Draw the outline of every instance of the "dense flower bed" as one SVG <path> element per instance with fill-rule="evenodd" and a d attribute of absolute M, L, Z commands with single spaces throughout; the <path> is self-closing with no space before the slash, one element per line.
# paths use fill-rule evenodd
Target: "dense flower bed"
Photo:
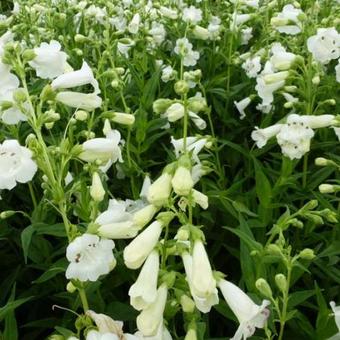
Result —
<path fill-rule="evenodd" d="M 340 269 L 339 192 L 340 85 L 340 4 L 338 0 L 302 1 L 269 0 L 163 0 L 158 2 L 142 0 L 20 0 L 13 2 L 1 2 L 0 27 L 0 260 L 2 271 L 0 286 L 0 339 L 106 340 L 233 339 L 338 339 L 340 335 Z"/>

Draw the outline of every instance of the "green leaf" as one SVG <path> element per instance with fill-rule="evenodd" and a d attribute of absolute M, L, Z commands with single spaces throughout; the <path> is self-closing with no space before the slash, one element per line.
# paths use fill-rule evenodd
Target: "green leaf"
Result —
<path fill-rule="evenodd" d="M 25 264 L 27 264 L 27 260 L 28 254 L 29 249 L 33 234 L 34 234 L 35 230 L 33 225 L 30 225 L 22 231 L 21 236 L 21 240 L 23 252 L 24 256 Z"/>

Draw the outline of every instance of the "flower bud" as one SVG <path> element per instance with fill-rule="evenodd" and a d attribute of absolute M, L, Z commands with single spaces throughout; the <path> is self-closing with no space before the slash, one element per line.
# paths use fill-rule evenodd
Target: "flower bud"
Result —
<path fill-rule="evenodd" d="M 33 60 L 36 56 L 36 55 L 33 50 L 29 49 L 27 50 L 25 50 L 22 55 L 23 60 L 27 62 Z"/>
<path fill-rule="evenodd" d="M 329 165 L 329 160 L 325 158 L 321 157 L 319 157 L 315 159 L 315 165 L 320 166 L 325 166 Z"/>
<path fill-rule="evenodd" d="M 50 336 L 46 339 L 51 340 L 65 340 L 65 337 L 61 335 L 54 334 Z M 69 337 L 68 339 L 74 340 L 72 339 L 78 339 L 74 337 Z"/>
<path fill-rule="evenodd" d="M 78 43 L 84 43 L 90 40 L 89 39 L 89 38 L 81 34 L 76 34 L 74 37 L 75 42 Z"/>
<path fill-rule="evenodd" d="M 184 313 L 193 313 L 195 309 L 195 303 L 190 297 L 185 294 L 183 294 L 180 298 L 180 302 L 182 309 Z"/>
<path fill-rule="evenodd" d="M 4 211 L 0 213 L 0 218 L 2 219 L 6 219 L 12 216 L 16 213 L 16 211 L 8 210 L 9 211 Z"/>
<path fill-rule="evenodd" d="M 281 71 L 276 73 L 265 75 L 264 78 L 265 83 L 269 85 L 270 84 L 276 83 L 284 80 L 288 77 L 289 73 L 288 71 Z"/>
<path fill-rule="evenodd" d="M 16 90 L 13 93 L 13 98 L 16 102 L 20 103 L 24 103 L 27 99 L 27 96 L 24 90 L 20 88 Z"/>
<path fill-rule="evenodd" d="M 183 166 L 179 166 L 177 169 L 171 182 L 174 190 L 176 194 L 181 196 L 185 196 L 189 195 L 190 192 L 193 187 L 194 183 L 192 179 L 191 173 L 189 169 Z"/>
<path fill-rule="evenodd" d="M 114 122 L 125 125 L 133 125 L 135 121 L 135 116 L 131 114 L 125 113 L 115 112 L 114 115 L 111 120 Z"/>
<path fill-rule="evenodd" d="M 179 229 L 176 235 L 177 240 L 182 241 L 187 241 L 189 238 L 190 234 L 188 229 L 183 227 Z"/>
<path fill-rule="evenodd" d="M 275 282 L 277 286 L 280 290 L 282 293 L 286 292 L 287 288 L 287 280 L 285 275 L 281 273 L 280 273 L 275 276 Z"/>
<path fill-rule="evenodd" d="M 74 293 L 77 289 L 70 280 L 67 284 L 66 289 L 69 293 Z"/>
<path fill-rule="evenodd" d="M 266 247 L 266 251 L 271 255 L 278 256 L 282 255 L 282 252 L 279 246 L 275 244 L 270 244 Z"/>
<path fill-rule="evenodd" d="M 143 228 L 145 225 L 149 223 L 157 211 L 158 209 L 157 207 L 151 204 L 150 204 L 135 212 L 133 215 L 133 224 L 139 227 L 139 228 Z"/>
<path fill-rule="evenodd" d="M 210 32 L 205 28 L 198 25 L 196 25 L 193 30 L 192 32 L 194 37 L 198 39 L 205 40 L 209 39 L 210 35 Z"/>
<path fill-rule="evenodd" d="M 168 200 L 171 193 L 172 185 L 171 186 L 172 175 L 166 172 L 165 172 L 153 183 L 150 185 L 147 196 L 149 203 L 153 204 L 156 206 L 161 206 L 166 204 Z"/>
<path fill-rule="evenodd" d="M 153 111 L 157 114 L 159 114 L 163 113 L 169 108 L 173 101 L 169 99 L 157 99 L 157 100 L 153 102 Z"/>
<path fill-rule="evenodd" d="M 317 256 L 315 255 L 313 250 L 309 248 L 307 248 L 303 249 L 299 254 L 299 257 L 303 259 L 310 260 L 314 259 Z"/>
<path fill-rule="evenodd" d="M 260 278 L 256 281 L 255 285 L 256 287 L 262 295 L 268 298 L 272 298 L 272 291 L 268 283 L 265 279 L 261 278 Z"/>
<path fill-rule="evenodd" d="M 90 190 L 90 194 L 93 200 L 97 202 L 101 202 L 104 198 L 105 194 L 105 191 L 102 184 L 99 174 L 96 172 L 94 172 L 92 178 L 92 184 Z"/>
<path fill-rule="evenodd" d="M 88 117 L 88 112 L 83 110 L 77 110 L 75 114 L 75 119 L 79 121 L 86 121 Z"/>
<path fill-rule="evenodd" d="M 184 117 L 185 111 L 185 110 L 184 106 L 180 103 L 174 103 L 166 110 L 165 115 L 166 115 L 169 122 L 174 122 Z"/>
<path fill-rule="evenodd" d="M 175 83 L 174 88 L 175 92 L 179 95 L 183 95 L 187 93 L 189 93 L 188 92 L 190 88 L 188 83 L 184 80 L 180 80 Z"/>
<path fill-rule="evenodd" d="M 196 330 L 192 328 L 190 328 L 187 333 L 184 339 L 185 340 L 197 340 L 197 337 Z"/>
<path fill-rule="evenodd" d="M 318 85 L 320 82 L 320 77 L 321 76 L 317 75 L 312 78 L 312 82 L 314 85 Z"/>
<path fill-rule="evenodd" d="M 202 209 L 207 209 L 208 207 L 208 196 L 194 189 L 192 189 L 192 194 L 194 202 L 199 205 Z"/>
<path fill-rule="evenodd" d="M 340 186 L 338 185 L 325 184 L 321 184 L 319 187 L 320 194 L 321 193 L 333 193 L 340 190 Z"/>

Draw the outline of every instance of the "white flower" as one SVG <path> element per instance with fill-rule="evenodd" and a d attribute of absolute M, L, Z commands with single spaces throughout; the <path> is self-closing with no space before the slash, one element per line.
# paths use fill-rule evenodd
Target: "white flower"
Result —
<path fill-rule="evenodd" d="M 21 121 L 27 121 L 27 117 L 21 110 L 15 102 L 14 103 L 13 95 L 16 89 L 11 89 L 6 92 L 2 93 L 0 91 L 0 104 L 6 102 L 11 102 L 12 106 L 11 107 L 0 112 L 0 115 L 3 122 L 8 125 L 14 125 L 20 122 Z M 28 113 L 30 108 L 29 106 L 27 102 L 26 102 L 22 104 L 27 111 Z M 1 85 L 1 80 L 0 83 Z"/>
<path fill-rule="evenodd" d="M 250 20 L 253 17 L 249 14 L 239 14 L 235 11 L 232 16 L 232 20 L 230 22 L 230 30 L 235 31 L 239 28 L 238 27 Z"/>
<path fill-rule="evenodd" d="M 208 295 L 202 297 L 198 296 L 194 290 L 192 282 L 192 278 L 193 262 L 192 257 L 188 252 L 184 252 L 183 254 L 182 252 L 182 258 L 185 270 L 186 275 L 186 279 L 188 283 L 192 297 L 193 297 L 196 307 L 199 310 L 203 313 L 208 313 L 213 305 L 218 304 L 219 301 L 218 296 L 218 292 L 216 288 Z"/>
<path fill-rule="evenodd" d="M 214 279 L 209 259 L 202 241 L 197 239 L 194 243 L 192 255 L 192 272 L 191 277 L 192 285 L 192 289 L 195 295 L 201 298 L 205 298 L 213 294 L 216 288 L 216 280 Z"/>
<path fill-rule="evenodd" d="M 201 9 L 199 9 L 193 6 L 188 7 L 184 8 L 183 13 L 182 19 L 186 22 L 194 25 L 198 24 L 202 19 L 202 13 Z"/>
<path fill-rule="evenodd" d="M 157 44 L 155 45 L 160 45 L 165 39 L 166 35 L 166 31 L 163 24 L 161 24 L 157 22 L 152 22 L 152 24 L 151 28 L 148 32 L 152 37 L 153 43 Z"/>
<path fill-rule="evenodd" d="M 340 58 L 339 61 L 335 68 L 336 74 L 336 80 L 339 84 L 340 82 Z"/>
<path fill-rule="evenodd" d="M 126 200 L 128 201 L 119 201 L 112 198 L 109 202 L 109 206 L 107 210 L 100 214 L 94 222 L 100 225 L 98 232 L 99 235 L 107 238 L 118 239 L 132 238 L 136 236 L 139 229 L 139 227 L 134 224 L 133 220 L 133 216 L 132 212 L 134 208 L 134 201 Z"/>
<path fill-rule="evenodd" d="M 177 19 L 178 15 L 177 10 L 169 8 L 164 6 L 160 6 L 159 10 L 162 16 L 167 17 L 165 18 L 173 19 L 173 20 Z"/>
<path fill-rule="evenodd" d="M 301 32 L 301 29 L 302 25 L 299 19 L 299 16 L 303 13 L 301 9 L 296 9 L 293 5 L 289 4 L 284 6 L 282 12 L 277 15 L 277 17 L 273 17 L 271 21 L 272 25 L 281 33 L 287 33 L 285 34 L 295 35 Z"/>
<path fill-rule="evenodd" d="M 139 13 L 136 13 L 133 17 L 129 24 L 128 25 L 128 31 L 132 34 L 136 34 L 139 30 L 141 18 Z"/>
<path fill-rule="evenodd" d="M 40 47 L 34 48 L 35 58 L 31 61 L 29 63 L 30 66 L 35 69 L 38 77 L 45 79 L 52 79 L 62 74 L 65 70 L 67 66 L 66 60 L 67 58 L 67 53 L 60 51 L 61 47 L 60 43 L 52 39 L 49 44 L 45 42 L 41 43 Z"/>
<path fill-rule="evenodd" d="M 157 250 L 153 250 L 148 256 L 145 262 L 135 283 L 131 286 L 129 290 L 130 302 L 135 309 L 140 310 L 144 309 L 156 300 L 157 294 L 157 284 L 159 268 L 159 255 Z"/>
<path fill-rule="evenodd" d="M 246 109 L 251 102 L 251 98 L 249 97 L 247 97 L 238 102 L 236 101 L 234 101 L 234 105 L 235 105 L 240 114 L 240 119 L 244 119 L 246 115 L 244 110 Z"/>
<path fill-rule="evenodd" d="M 166 83 L 167 82 L 175 79 L 177 75 L 177 71 L 176 71 L 171 67 L 173 66 L 168 65 L 164 67 L 163 66 L 162 71 L 161 80 Z"/>
<path fill-rule="evenodd" d="M 247 58 L 243 64 L 242 63 L 242 68 L 244 69 L 246 73 L 249 78 L 256 78 L 257 74 L 261 71 L 261 60 L 260 56 L 254 56 L 256 57 Z"/>
<path fill-rule="evenodd" d="M 172 337 L 168 330 L 165 326 L 164 323 L 160 323 L 160 324 L 156 333 L 154 336 L 145 336 L 139 331 L 136 332 L 135 335 L 136 336 L 138 340 L 172 340 Z M 131 339 L 126 339 L 129 340 Z"/>
<path fill-rule="evenodd" d="M 253 36 L 252 31 L 253 33 L 253 28 L 249 27 L 246 28 L 242 29 L 241 30 L 241 44 L 243 45 L 247 45 L 249 41 Z"/>
<path fill-rule="evenodd" d="M 339 58 L 340 54 L 340 36 L 335 28 L 320 28 L 317 30 L 317 34 L 307 39 L 307 45 L 308 49 L 312 54 L 314 59 L 322 64 L 327 64 L 333 59 Z"/>
<path fill-rule="evenodd" d="M 37 170 L 37 165 L 32 159 L 32 152 L 27 148 L 20 145 L 17 140 L 5 140 L 0 146 L 0 189 L 6 189 L 11 190 L 16 186 L 16 182 L 25 183 L 31 181 Z"/>
<path fill-rule="evenodd" d="M 128 54 L 130 50 L 135 44 L 135 43 L 133 40 L 126 38 L 123 39 L 117 42 L 117 48 L 118 52 L 126 58 L 130 57 L 129 56 Z"/>
<path fill-rule="evenodd" d="M 77 92 L 70 91 L 67 91 L 63 92 L 59 92 L 56 97 L 56 100 L 68 106 L 78 109 L 82 109 L 88 111 L 92 111 L 101 106 L 102 102 L 102 100 L 97 94 L 93 93 L 88 93 L 88 94 Z"/>
<path fill-rule="evenodd" d="M 334 314 L 335 320 L 335 322 L 337 326 L 339 331 L 338 335 L 340 336 L 340 306 L 336 306 L 335 302 L 331 300 L 330 305 Z M 334 340 L 336 340 L 335 338 Z"/>
<path fill-rule="evenodd" d="M 176 45 L 174 49 L 174 52 L 183 58 L 183 65 L 186 66 L 195 66 L 199 57 L 199 52 L 195 51 L 192 50 L 192 45 L 187 38 L 181 38 L 176 40 Z"/>
<path fill-rule="evenodd" d="M 156 206 L 161 206 L 167 203 L 169 197 L 171 193 L 172 187 L 171 183 L 172 177 L 169 173 L 165 172 L 153 183 L 150 186 L 148 191 L 147 198 L 148 202 L 155 205 Z"/>
<path fill-rule="evenodd" d="M 207 126 L 206 122 L 200 117 L 195 113 L 191 111 L 188 112 L 190 118 L 194 124 L 195 124 L 198 129 L 202 130 L 206 128 Z"/>
<path fill-rule="evenodd" d="M 9 91 L 11 91 L 11 92 L 19 87 L 19 79 L 15 75 L 10 72 L 10 68 L 9 65 L 4 64 L 0 61 L 0 72 L 1 76 L 0 81 L 0 94 L 3 94 Z"/>
<path fill-rule="evenodd" d="M 120 146 L 121 136 L 118 130 L 112 130 L 107 133 L 106 138 L 97 138 L 91 139 L 87 141 L 82 144 L 82 151 L 79 156 L 79 158 L 87 162 L 94 162 L 99 160 L 106 164 L 105 168 L 109 166 L 118 161 L 123 163 Z"/>
<path fill-rule="evenodd" d="M 180 103 L 173 103 L 175 104 L 171 104 L 165 112 L 164 115 L 168 120 L 170 122 L 174 122 L 184 117 L 185 111 L 185 110 L 184 106 Z"/>
<path fill-rule="evenodd" d="M 13 33 L 11 31 L 7 31 L 1 36 L 0 37 L 0 57 L 2 57 L 4 50 L 5 45 L 9 42 L 13 40 Z"/>
<path fill-rule="evenodd" d="M 108 274 L 114 266 L 116 262 L 112 252 L 115 243 L 111 240 L 101 239 L 96 235 L 88 234 L 84 234 L 74 239 L 68 246 L 66 252 L 66 257 L 70 263 L 66 271 L 66 279 L 78 279 L 81 281 L 96 281 L 101 275 Z"/>
<path fill-rule="evenodd" d="M 176 170 L 171 182 L 174 190 L 176 194 L 181 196 L 185 196 L 189 195 L 190 192 L 193 187 L 194 183 L 191 174 L 190 169 L 187 168 L 183 166 L 179 166 Z"/>
<path fill-rule="evenodd" d="M 94 77 L 93 73 L 86 61 L 84 61 L 80 70 L 66 73 L 59 76 L 51 82 L 51 86 L 54 90 L 59 89 L 64 89 L 90 84 L 93 86 L 95 95 L 100 93 L 97 80 Z"/>
<path fill-rule="evenodd" d="M 292 65 L 296 58 L 296 55 L 292 53 L 288 52 L 286 52 L 285 48 L 279 43 L 274 43 L 271 49 L 271 53 L 272 55 L 270 59 L 270 63 L 271 63 L 275 71 L 284 71 L 290 69 Z"/>
<path fill-rule="evenodd" d="M 192 189 L 192 196 L 195 203 L 199 205 L 202 209 L 207 209 L 208 207 L 208 196 L 194 189 Z"/>
<path fill-rule="evenodd" d="M 144 230 L 132 241 L 125 247 L 123 255 L 125 264 L 128 268 L 132 269 L 136 269 L 140 267 L 148 256 L 152 251 L 158 242 L 160 236 L 162 231 L 163 226 L 161 222 L 156 220 L 151 224 Z"/>
<path fill-rule="evenodd" d="M 212 16 L 208 25 L 207 30 L 209 31 L 210 37 L 211 40 L 215 40 L 218 39 L 220 33 L 221 27 L 221 22 L 220 18 L 216 16 Z"/>
<path fill-rule="evenodd" d="M 158 288 L 157 293 L 156 300 L 140 313 L 136 320 L 138 329 L 144 336 L 152 336 L 156 335 L 160 325 L 163 321 L 163 315 L 167 299 L 167 287 L 164 283 Z"/>
<path fill-rule="evenodd" d="M 199 152 L 205 147 L 207 147 L 208 142 L 207 138 L 189 136 L 186 140 L 186 150 L 192 154 L 192 158 L 195 162 L 199 163 L 200 162 L 198 156 Z M 180 155 L 184 153 L 184 139 L 182 138 L 176 140 L 171 135 L 171 143 L 174 147 L 176 158 L 179 158 Z"/>
<path fill-rule="evenodd" d="M 218 287 L 219 287 L 226 301 L 230 308 L 236 316 L 240 324 L 234 336 L 231 340 L 240 340 L 245 339 L 251 336 L 255 333 L 256 328 L 263 328 L 269 315 L 269 311 L 266 307 L 271 303 L 265 299 L 260 306 L 254 303 L 242 290 L 232 283 L 223 279 L 218 282 Z"/>
<path fill-rule="evenodd" d="M 277 135 L 280 131 L 284 124 L 276 124 L 274 125 L 273 125 L 263 129 L 259 129 L 258 127 L 252 132 L 251 137 L 256 143 L 257 147 L 261 148 L 267 144 L 268 140 Z"/>
<path fill-rule="evenodd" d="M 92 329 L 87 333 L 86 340 L 118 340 L 122 339 L 127 340 L 139 340 L 138 337 L 135 336 L 130 334 L 123 334 L 122 337 L 110 332 L 103 333 Z"/>

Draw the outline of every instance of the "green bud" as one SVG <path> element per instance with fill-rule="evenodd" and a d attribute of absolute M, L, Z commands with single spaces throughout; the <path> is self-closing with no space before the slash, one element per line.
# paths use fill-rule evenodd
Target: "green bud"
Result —
<path fill-rule="evenodd" d="M 183 294 L 180 298 L 180 302 L 182 309 L 184 313 L 193 313 L 195 309 L 195 304 L 193 300 L 188 296 L 185 294 Z"/>
<path fill-rule="evenodd" d="M 285 275 L 281 273 L 280 273 L 275 276 L 275 282 L 277 286 L 280 290 L 282 292 L 286 292 L 287 288 L 287 280 Z"/>
<path fill-rule="evenodd" d="M 77 289 L 73 284 L 70 280 L 70 283 L 69 281 L 66 287 L 66 290 L 70 293 L 74 293 Z"/>
<path fill-rule="evenodd" d="M 32 49 L 28 49 L 23 52 L 22 57 L 24 61 L 28 62 L 32 60 L 36 57 L 36 55 Z"/>
<path fill-rule="evenodd" d="M 46 339 L 51 340 L 65 340 L 65 337 L 61 335 L 54 334 L 50 336 Z"/>
<path fill-rule="evenodd" d="M 51 86 L 48 83 L 43 89 L 40 95 L 40 97 L 43 101 L 54 100 L 56 95 L 56 94 L 53 90 Z"/>
<path fill-rule="evenodd" d="M 75 114 L 75 119 L 79 121 L 86 121 L 88 117 L 88 112 L 87 112 L 83 110 L 77 110 Z"/>
<path fill-rule="evenodd" d="M 303 206 L 301 210 L 307 211 L 305 210 L 311 210 L 315 209 L 318 205 L 318 201 L 316 200 L 312 200 L 310 201 Z"/>
<path fill-rule="evenodd" d="M 176 272 L 172 271 L 164 274 L 161 278 L 161 282 L 167 284 L 165 285 L 169 288 L 173 287 L 174 284 L 176 279 Z"/>
<path fill-rule="evenodd" d="M 327 208 L 319 212 L 323 218 L 324 217 L 328 222 L 333 223 L 337 223 L 338 221 L 337 217 L 338 215 L 337 213 Z"/>
<path fill-rule="evenodd" d="M 90 41 L 88 40 L 90 39 L 85 36 L 81 34 L 76 34 L 74 37 L 75 42 L 78 43 L 84 43 Z"/>
<path fill-rule="evenodd" d="M 13 94 L 13 98 L 16 102 L 21 103 L 25 102 L 27 99 L 27 97 L 25 91 L 23 89 L 19 88 L 20 89 L 15 90 Z"/>
<path fill-rule="evenodd" d="M 162 212 L 157 215 L 156 218 L 159 222 L 161 222 L 163 226 L 167 226 L 172 220 L 175 216 L 175 214 L 174 213 L 170 211 L 165 211 L 167 212 Z"/>
<path fill-rule="evenodd" d="M 54 125 L 54 122 L 48 122 L 44 124 L 44 127 L 48 130 L 52 129 Z"/>
<path fill-rule="evenodd" d="M 322 157 L 319 157 L 315 159 L 315 165 L 320 166 L 324 166 L 331 165 L 328 163 L 333 162 L 327 159 Z"/>
<path fill-rule="evenodd" d="M 157 114 L 161 114 L 165 112 L 171 105 L 173 102 L 172 100 L 168 99 L 157 99 L 153 104 L 153 111 Z"/>
<path fill-rule="evenodd" d="M 13 103 L 9 101 L 2 101 L 0 105 L 1 109 L 1 111 L 4 111 L 13 107 Z"/>
<path fill-rule="evenodd" d="M 4 211 L 0 213 L 0 218 L 2 219 L 6 219 L 14 215 L 15 213 L 16 215 L 16 211 L 8 210 L 9 211 Z"/>
<path fill-rule="evenodd" d="M 272 291 L 268 283 L 265 279 L 261 278 L 260 278 L 256 281 L 255 285 L 256 287 L 262 295 L 268 298 L 272 298 Z"/>
<path fill-rule="evenodd" d="M 279 246 L 275 244 L 270 244 L 266 247 L 266 251 L 271 255 L 279 256 L 282 255 L 282 252 Z"/>
<path fill-rule="evenodd" d="M 175 82 L 174 88 L 175 92 L 179 95 L 183 95 L 189 92 L 189 85 L 186 81 L 182 80 Z"/>
<path fill-rule="evenodd" d="M 316 256 L 313 250 L 309 248 L 307 248 L 303 249 L 299 254 L 299 257 L 306 260 L 311 260 L 315 258 Z"/>

